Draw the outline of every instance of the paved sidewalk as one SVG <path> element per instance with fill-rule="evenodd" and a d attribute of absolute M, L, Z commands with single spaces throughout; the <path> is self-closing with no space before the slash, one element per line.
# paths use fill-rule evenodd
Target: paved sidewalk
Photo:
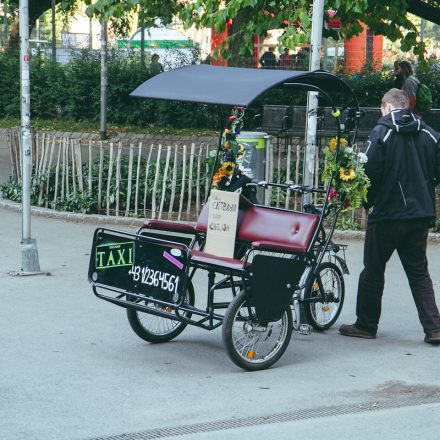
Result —
<path fill-rule="evenodd" d="M 6 271 L 20 269 L 21 214 L 0 208 L 0 329 L 1 339 L 0 376 L 0 440 L 82 440 L 113 435 L 112 440 L 135 438 L 132 433 L 143 433 L 136 438 L 225 439 L 294 439 L 375 439 L 380 437 L 396 439 L 437 439 L 440 428 L 440 348 L 423 343 L 423 335 L 405 276 L 397 258 L 393 256 L 388 269 L 381 325 L 377 340 L 359 340 L 340 336 L 336 330 L 340 323 L 351 323 L 354 318 L 356 284 L 362 261 L 362 242 L 349 242 L 348 261 L 352 274 L 346 278 L 347 297 L 341 317 L 334 329 L 306 337 L 295 333 L 283 358 L 272 369 L 254 373 L 244 372 L 231 363 L 223 349 L 220 330 L 211 332 L 188 327 L 174 342 L 153 346 L 138 338 L 129 327 L 124 310 L 95 298 L 86 279 L 92 235 L 96 226 L 37 217 L 33 219 L 33 236 L 37 241 L 42 270 L 50 272 L 51 276 L 11 277 Z M 428 253 L 438 304 L 440 297 L 440 244 L 430 244 Z M 196 278 L 197 299 L 205 300 L 205 277 Z M 225 421 L 223 431 L 217 421 Z"/>

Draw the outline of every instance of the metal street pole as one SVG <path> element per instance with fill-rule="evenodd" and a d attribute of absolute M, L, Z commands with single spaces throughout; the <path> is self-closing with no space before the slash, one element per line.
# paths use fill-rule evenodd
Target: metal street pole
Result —
<path fill-rule="evenodd" d="M 102 18 L 101 27 L 101 101 L 100 128 L 100 139 L 104 141 L 107 137 L 107 105 L 108 83 L 107 56 L 107 22 Z"/>
<path fill-rule="evenodd" d="M 93 20 L 91 16 L 89 19 L 89 50 L 92 50 L 93 48 Z"/>
<path fill-rule="evenodd" d="M 144 11 L 144 7 L 141 7 L 140 12 L 140 16 L 141 36 L 141 60 L 142 66 L 145 66 L 145 26 Z"/>
<path fill-rule="evenodd" d="M 31 238 L 31 183 L 32 161 L 32 148 L 30 124 L 30 74 L 29 51 L 29 13 L 28 0 L 20 0 L 19 7 L 20 54 L 21 86 L 21 139 L 22 149 L 21 153 L 22 159 L 22 268 L 23 272 L 40 272 L 40 268 L 36 240 Z"/>
<path fill-rule="evenodd" d="M 318 92 L 308 92 L 307 107 L 306 142 L 306 146 L 304 162 L 304 185 L 309 186 L 313 186 L 315 165 L 316 143 L 318 96 Z M 324 0 L 314 0 L 313 7 L 311 41 L 311 49 L 309 70 L 313 71 L 320 68 L 320 56 L 323 24 L 324 4 Z M 312 194 L 306 194 L 304 197 L 304 203 L 311 203 Z"/>
<path fill-rule="evenodd" d="M 424 41 L 425 37 L 425 34 L 426 20 L 422 18 L 421 20 L 420 29 L 420 37 L 421 41 Z"/>
<path fill-rule="evenodd" d="M 8 24 L 7 5 L 7 0 L 4 0 L 3 3 L 4 22 L 4 46 L 6 46 L 8 37 Z"/>

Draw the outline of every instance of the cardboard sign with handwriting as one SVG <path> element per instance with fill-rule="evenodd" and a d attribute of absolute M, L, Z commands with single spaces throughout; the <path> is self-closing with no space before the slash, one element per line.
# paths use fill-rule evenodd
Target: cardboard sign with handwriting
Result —
<path fill-rule="evenodd" d="M 212 190 L 210 195 L 209 204 L 208 222 L 206 242 L 204 251 L 211 254 L 222 257 L 233 258 L 234 252 L 239 206 L 239 194 L 237 193 L 216 190 Z"/>

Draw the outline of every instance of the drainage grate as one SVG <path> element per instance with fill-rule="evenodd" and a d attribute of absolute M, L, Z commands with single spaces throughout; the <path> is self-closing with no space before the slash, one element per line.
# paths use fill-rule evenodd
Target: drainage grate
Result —
<path fill-rule="evenodd" d="M 209 432 L 281 423 L 298 421 L 332 416 L 363 413 L 382 410 L 424 405 L 435 403 L 440 403 L 440 391 L 427 396 L 412 397 L 406 398 L 364 402 L 362 403 L 304 409 L 265 416 L 260 416 L 209 422 L 165 428 L 161 428 L 135 433 L 126 433 L 119 435 L 101 437 L 97 437 L 88 440 L 143 440 L 158 439 L 183 435 Z"/>

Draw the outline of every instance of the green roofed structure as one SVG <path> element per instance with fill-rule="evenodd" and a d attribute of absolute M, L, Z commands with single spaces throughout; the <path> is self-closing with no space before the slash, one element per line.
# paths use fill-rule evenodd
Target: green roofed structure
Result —
<path fill-rule="evenodd" d="M 176 31 L 165 27 L 145 28 L 145 49 L 192 49 L 194 45 L 193 41 Z M 118 39 L 118 48 L 122 49 L 129 48 L 141 48 L 141 29 L 139 29 L 128 39 Z"/>

